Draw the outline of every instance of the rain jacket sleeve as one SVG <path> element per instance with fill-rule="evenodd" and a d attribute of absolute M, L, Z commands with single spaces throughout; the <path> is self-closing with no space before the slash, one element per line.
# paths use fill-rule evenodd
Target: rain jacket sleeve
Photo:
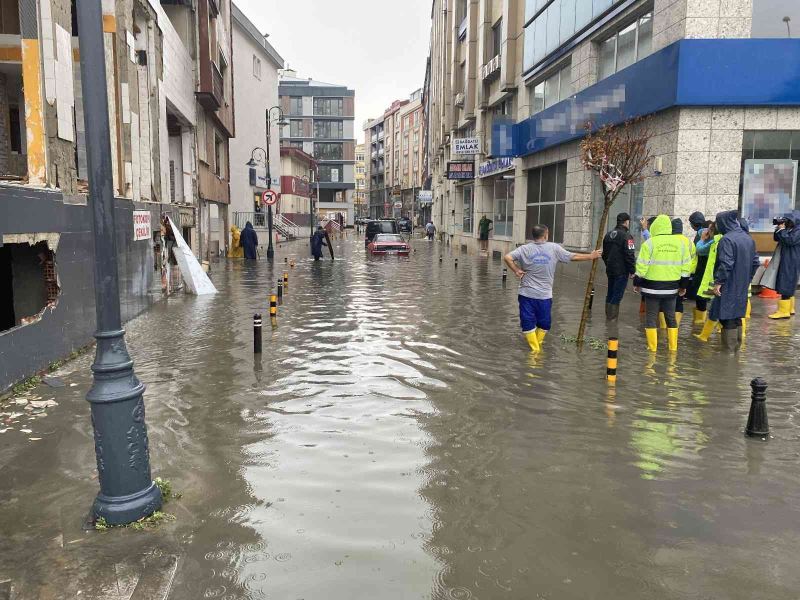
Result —
<path fill-rule="evenodd" d="M 792 228 L 775 231 L 774 238 L 781 247 L 781 256 L 777 274 L 775 290 L 783 296 L 794 296 L 800 276 L 800 214 L 796 210 L 794 214 L 787 214 L 786 218 L 791 218 L 796 225 Z"/>
<path fill-rule="evenodd" d="M 728 279 L 734 267 L 735 257 L 735 250 L 733 242 L 729 238 L 723 237 L 720 241 L 718 246 L 717 253 L 716 262 L 714 270 L 714 280 L 716 284 L 724 284 Z"/>

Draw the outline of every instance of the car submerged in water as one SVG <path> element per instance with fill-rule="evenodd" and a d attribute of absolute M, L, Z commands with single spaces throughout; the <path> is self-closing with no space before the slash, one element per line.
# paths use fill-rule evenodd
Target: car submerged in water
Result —
<path fill-rule="evenodd" d="M 368 245 L 368 249 L 371 255 L 395 255 L 408 256 L 410 253 L 410 246 L 403 236 L 396 234 L 377 234 Z"/>
<path fill-rule="evenodd" d="M 378 234 L 398 234 L 397 223 L 393 220 L 372 220 L 367 222 L 365 230 L 365 247 L 369 245 Z"/>

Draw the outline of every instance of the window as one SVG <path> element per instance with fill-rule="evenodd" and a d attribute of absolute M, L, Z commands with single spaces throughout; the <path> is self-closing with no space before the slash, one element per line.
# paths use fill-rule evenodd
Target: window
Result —
<path fill-rule="evenodd" d="M 343 121 L 328 121 L 314 120 L 314 137 L 320 139 L 341 139 L 344 137 L 343 130 Z"/>
<path fill-rule="evenodd" d="M 567 64 L 544 80 L 534 85 L 529 87 L 530 100 L 531 104 L 531 115 L 551 106 L 567 98 L 572 94 L 571 75 L 571 65 Z"/>
<path fill-rule="evenodd" d="M 566 173 L 567 163 L 564 161 L 528 171 L 528 186 L 526 218 L 526 239 L 530 239 L 531 231 L 534 225 L 541 224 L 546 225 L 550 231 L 550 240 L 559 243 L 563 243 L 566 193 Z"/>
<path fill-rule="evenodd" d="M 615 221 L 613 217 L 621 212 L 625 212 L 631 215 L 643 215 L 644 183 L 626 185 L 617 196 L 609 211 L 609 217 L 605 234 L 615 228 Z M 592 231 L 597 231 L 602 216 L 604 199 L 602 185 L 598 176 L 593 175 L 592 199 L 593 223 Z M 641 237 L 641 229 L 638 219 L 631 219 L 631 232 L 637 245 Z"/>
<path fill-rule="evenodd" d="M 648 13 L 626 26 L 606 40 L 600 43 L 600 79 L 605 78 L 627 67 L 650 54 L 652 47 L 652 13 Z"/>
<path fill-rule="evenodd" d="M 473 232 L 473 185 L 466 185 L 462 187 L 463 207 L 463 212 L 462 225 L 464 234 Z"/>
<path fill-rule="evenodd" d="M 327 116 L 343 116 L 343 98 L 314 98 L 313 105 L 314 111 L 314 115 Z"/>
<path fill-rule="evenodd" d="M 492 27 L 491 35 L 490 56 L 487 57 L 487 61 L 501 54 L 502 42 L 502 18 Z"/>
<path fill-rule="evenodd" d="M 289 97 L 289 114 L 291 115 L 298 116 L 303 114 L 302 104 L 303 98 L 301 97 Z"/>
<path fill-rule="evenodd" d="M 303 121 L 298 119 L 291 119 L 290 122 L 290 137 L 303 137 Z"/>
<path fill-rule="evenodd" d="M 314 143 L 314 156 L 319 160 L 343 160 L 343 145 L 340 143 Z"/>
<path fill-rule="evenodd" d="M 319 165 L 319 172 L 320 182 L 327 182 L 336 183 L 340 182 L 340 178 L 341 166 Z"/>
<path fill-rule="evenodd" d="M 492 217 L 495 236 L 511 236 L 513 228 L 514 185 L 513 179 L 509 180 L 499 177 L 494 180 L 493 201 L 493 213 Z"/>
<path fill-rule="evenodd" d="M 253 74 L 256 79 L 261 79 L 261 59 L 254 55 L 253 58 Z"/>
<path fill-rule="evenodd" d="M 216 132 L 214 135 L 214 151 L 215 163 L 214 167 L 216 175 L 221 178 L 225 178 L 225 153 L 224 140 Z"/>
<path fill-rule="evenodd" d="M 409 146 L 409 136 L 406 134 L 403 139 L 403 148 L 404 154 L 408 154 Z"/>
<path fill-rule="evenodd" d="M 304 146 L 303 142 L 301 141 L 289 141 L 288 143 L 288 147 L 298 148 L 298 149 L 302 150 Z"/>

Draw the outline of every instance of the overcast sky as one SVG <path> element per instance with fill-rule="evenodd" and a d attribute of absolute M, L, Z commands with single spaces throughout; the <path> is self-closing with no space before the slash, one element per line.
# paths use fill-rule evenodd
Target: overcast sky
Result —
<path fill-rule="evenodd" d="M 753 0 L 753 37 L 784 37 L 788 35 L 786 23 L 782 20 L 784 16 L 790 16 L 790 22 L 791 38 L 800 37 L 800 0 Z"/>
<path fill-rule="evenodd" d="M 423 87 L 429 44 L 431 0 L 236 0 L 236 4 L 261 31 L 269 34 L 268 40 L 299 77 L 309 77 L 329 83 L 343 84 L 355 91 L 355 129 L 358 140 L 363 141 L 362 121 L 381 115 L 394 99 L 407 97 L 412 91 Z"/>

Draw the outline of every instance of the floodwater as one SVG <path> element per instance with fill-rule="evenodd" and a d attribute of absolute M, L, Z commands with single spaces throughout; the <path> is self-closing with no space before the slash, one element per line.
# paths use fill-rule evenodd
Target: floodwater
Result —
<path fill-rule="evenodd" d="M 454 253 L 436 244 L 414 240 L 412 257 L 369 259 L 360 241 L 338 242 L 336 262 L 309 262 L 302 241 L 279 248 L 275 266 L 228 261 L 214 266 L 213 278 L 221 292 L 213 298 L 173 297 L 128 325 L 128 341 L 139 378 L 147 384 L 146 401 L 153 475 L 168 478 L 183 496 L 164 507 L 176 520 L 153 531 L 84 532 L 80 527 L 97 489 L 87 393 L 89 356 L 63 369 L 64 388 L 36 390 L 60 405 L 30 424 L 31 435 L 12 430 L 0 435 L 0 598 L 27 598 L 311 599 L 708 599 L 795 598 L 800 596 L 800 433 L 798 339 L 791 322 L 768 323 L 765 316 L 773 304 L 756 299 L 746 349 L 737 358 L 724 355 L 717 344 L 704 346 L 690 337 L 690 321 L 683 322 L 680 355 L 670 360 L 663 345 L 654 361 L 644 349 L 636 297 L 629 291 L 622 314 L 619 380 L 614 388 L 605 384 L 605 350 L 587 345 L 581 353 L 559 334 L 575 335 L 582 284 L 562 275 L 556 289 L 554 325 L 542 355 L 532 359 L 517 329 L 515 281 L 502 284 L 500 261 Z M 292 251 L 299 254 L 275 327 L 264 326 L 264 355 L 252 355 L 252 314 L 267 313 L 268 294 Z M 751 377 L 767 378 L 771 440 L 745 438 Z M 599 288 L 589 335 L 604 339 L 602 292 Z"/>

